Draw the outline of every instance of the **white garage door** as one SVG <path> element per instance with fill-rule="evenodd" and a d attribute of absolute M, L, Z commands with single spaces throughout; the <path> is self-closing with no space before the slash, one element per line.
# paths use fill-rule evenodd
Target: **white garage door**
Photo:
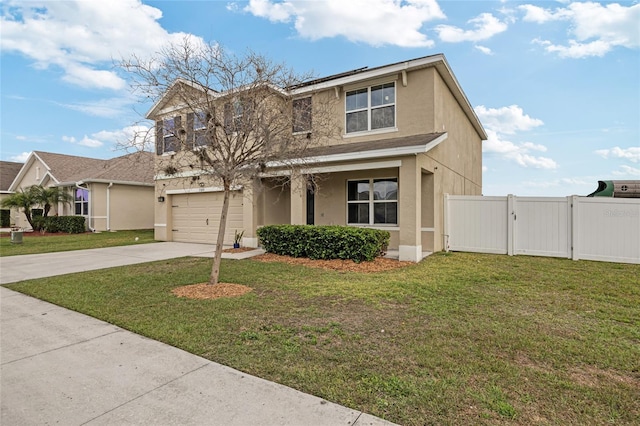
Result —
<path fill-rule="evenodd" d="M 172 231 L 173 241 L 215 244 L 217 239 L 224 194 L 220 192 L 178 194 L 172 196 Z M 234 191 L 231 195 L 227 220 L 224 243 L 232 245 L 235 231 L 241 232 L 243 228 L 242 201 L 242 192 Z"/>

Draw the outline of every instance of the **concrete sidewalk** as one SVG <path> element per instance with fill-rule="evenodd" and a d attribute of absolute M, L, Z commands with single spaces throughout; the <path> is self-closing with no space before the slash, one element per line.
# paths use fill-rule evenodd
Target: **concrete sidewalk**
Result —
<path fill-rule="evenodd" d="M 176 348 L 138 335 L 97 319 L 29 297 L 0 286 L 0 425 L 30 425 L 53 424 L 78 425 L 392 425 L 386 421 L 244 373 L 207 360 Z M 134 246 L 0 258 L 0 284 L 28 279 L 186 256 L 213 256 L 212 246 L 180 243 L 154 243 Z"/>

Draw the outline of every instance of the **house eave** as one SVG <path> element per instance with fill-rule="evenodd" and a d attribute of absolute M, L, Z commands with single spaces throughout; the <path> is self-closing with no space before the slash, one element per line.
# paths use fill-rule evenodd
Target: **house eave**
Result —
<path fill-rule="evenodd" d="M 83 180 L 76 181 L 58 182 L 55 186 L 63 187 L 74 186 L 87 183 L 96 183 L 109 184 L 111 183 L 119 185 L 141 186 L 146 187 L 153 187 L 156 185 L 153 183 L 131 181 L 113 180 L 107 179 L 81 179 Z"/>
<path fill-rule="evenodd" d="M 395 147 L 373 150 L 351 152 L 316 156 L 302 158 L 289 161 L 275 161 L 266 163 L 267 168 L 277 168 L 291 166 L 295 166 L 359 160 L 363 160 L 381 158 L 395 157 L 425 153 L 436 147 L 448 137 L 448 133 L 444 133 L 428 143 L 401 147 Z"/>

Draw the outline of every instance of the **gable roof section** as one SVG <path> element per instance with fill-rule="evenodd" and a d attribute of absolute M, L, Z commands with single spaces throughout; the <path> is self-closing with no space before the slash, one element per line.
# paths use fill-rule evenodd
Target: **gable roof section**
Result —
<path fill-rule="evenodd" d="M 435 67 L 449 88 L 462 109 L 465 113 L 476 131 L 483 141 L 488 137 L 481 123 L 451 69 L 443 54 L 436 54 L 410 60 L 372 68 L 361 68 L 327 77 L 313 80 L 291 88 L 292 94 L 297 95 L 338 87 L 380 77 L 426 68 Z"/>
<path fill-rule="evenodd" d="M 153 186 L 153 153 L 142 151 L 106 160 L 38 151 L 33 151 L 11 186 L 10 190 L 17 190 L 16 186 L 28 169 L 35 161 L 39 161 L 46 168 L 42 180 L 48 175 L 58 186 L 74 184 L 80 182 L 113 182 Z"/>
<path fill-rule="evenodd" d="M 394 74 L 403 73 L 413 70 L 435 67 L 447 85 L 474 128 L 483 141 L 489 138 L 469 101 L 456 78 L 443 54 L 435 54 L 414 59 L 372 68 L 364 67 L 321 78 L 316 79 L 284 89 L 293 96 L 334 88 L 357 82 Z M 204 92 L 206 88 L 182 79 L 177 79 L 171 86 L 151 108 L 146 115 L 146 119 L 152 119 L 160 113 L 179 89 L 179 85 L 185 85 Z M 218 97 L 227 96 L 223 93 L 208 88 L 210 96 Z"/>
<path fill-rule="evenodd" d="M 9 189 L 11 185 L 20 171 L 23 165 L 23 163 L 3 161 L 0 161 L 0 193 L 10 192 Z"/>

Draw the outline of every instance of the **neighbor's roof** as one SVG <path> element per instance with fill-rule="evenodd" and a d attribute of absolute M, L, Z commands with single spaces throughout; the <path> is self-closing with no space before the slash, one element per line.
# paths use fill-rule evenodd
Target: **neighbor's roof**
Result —
<path fill-rule="evenodd" d="M 47 170 L 43 172 L 43 178 L 48 174 L 57 185 L 66 184 L 73 184 L 79 182 L 115 182 L 146 185 L 153 185 L 154 154 L 146 151 L 137 152 L 106 160 L 38 151 L 33 151 L 10 189 L 15 190 L 15 186 L 34 161 L 39 160 Z"/>
<path fill-rule="evenodd" d="M 11 185 L 23 166 L 23 163 L 3 161 L 0 161 L 0 191 L 5 192 L 9 191 Z"/>

